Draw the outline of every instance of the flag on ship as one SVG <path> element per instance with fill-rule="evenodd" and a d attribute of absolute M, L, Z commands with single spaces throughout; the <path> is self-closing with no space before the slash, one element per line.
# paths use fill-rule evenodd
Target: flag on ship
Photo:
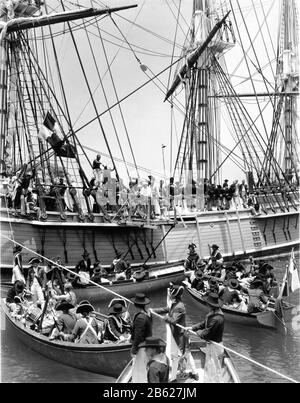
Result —
<path fill-rule="evenodd" d="M 57 122 L 50 112 L 47 112 L 46 116 L 40 129 L 38 135 L 39 138 L 49 143 L 57 155 L 63 157 L 71 158 L 75 158 L 76 154 L 75 153 L 75 148 L 70 144 L 66 144 Z"/>

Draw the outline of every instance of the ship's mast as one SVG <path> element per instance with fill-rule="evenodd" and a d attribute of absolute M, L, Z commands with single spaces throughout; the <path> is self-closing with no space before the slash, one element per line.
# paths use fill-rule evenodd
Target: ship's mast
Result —
<path fill-rule="evenodd" d="M 234 45 L 234 37 L 228 19 L 229 11 L 221 7 L 221 13 L 217 16 L 215 2 L 211 0 L 193 0 L 193 13 L 190 46 L 188 50 L 192 55 L 187 58 L 186 65 L 181 69 L 166 97 L 172 96 L 184 77 L 186 96 L 186 115 L 174 172 L 174 176 L 182 183 L 191 185 L 192 181 L 197 182 L 200 190 L 198 209 L 204 208 L 203 198 L 204 190 L 203 182 L 206 178 L 216 182 L 220 181 L 218 167 L 220 163 L 220 121 L 218 104 L 219 100 L 211 96 L 219 91 L 216 77 L 211 67 L 215 57 L 220 58 L 224 51 Z"/>

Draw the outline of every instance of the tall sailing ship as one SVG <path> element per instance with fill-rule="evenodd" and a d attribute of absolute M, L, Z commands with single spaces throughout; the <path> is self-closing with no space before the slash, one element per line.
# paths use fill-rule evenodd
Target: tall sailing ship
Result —
<path fill-rule="evenodd" d="M 256 49 L 258 35 L 262 40 L 260 46 L 267 46 L 262 34 L 267 17 L 260 24 L 256 37 L 247 27 L 247 21 L 239 1 L 193 0 L 192 19 L 180 59 L 171 59 L 175 70 L 174 79 L 165 92 L 165 101 L 170 103 L 172 115 L 178 110 L 182 115 L 182 130 L 172 175 L 175 182 L 185 188 L 185 198 L 175 196 L 175 207 L 164 217 L 151 216 L 151 206 L 147 205 L 143 214 L 136 217 L 130 214 L 130 196 L 122 197 L 112 213 L 91 184 L 92 165 L 84 145 L 80 142 L 70 106 L 70 95 L 64 82 L 71 79 L 63 74 L 63 61 L 59 56 L 60 37 L 65 34 L 81 71 L 73 79 L 80 80 L 89 95 L 90 120 L 84 127 L 92 124 L 103 138 L 112 170 L 110 174 L 120 194 L 123 187 L 119 164 L 127 165 L 126 160 L 118 162 L 103 123 L 103 115 L 120 106 L 122 100 L 111 106 L 108 101 L 106 112 L 100 110 L 94 96 L 94 81 L 101 82 L 99 66 L 103 61 L 96 56 L 96 50 L 103 42 L 101 31 L 102 19 L 135 7 L 131 5 L 113 8 L 93 6 L 98 2 L 82 1 L 76 3 L 53 0 L 0 0 L 0 41 L 1 47 L 0 104 L 1 214 L 1 268 L 12 268 L 12 239 L 46 257 L 61 256 L 67 267 L 74 267 L 83 252 L 87 251 L 104 265 L 109 265 L 120 252 L 135 265 L 146 263 L 152 265 L 179 262 L 186 256 L 188 242 L 195 242 L 202 258 L 210 255 L 210 245 L 217 244 L 225 257 L 268 256 L 288 252 L 299 245 L 299 140 L 297 135 L 299 82 L 297 5 L 295 0 L 279 0 L 280 13 L 276 53 L 276 58 L 268 63 L 273 78 L 266 77 L 266 66 L 261 64 Z M 247 181 L 249 196 L 260 209 L 238 203 L 232 209 L 221 209 L 207 201 L 207 186 L 221 182 L 224 163 L 231 158 L 241 169 Z M 226 63 L 237 43 L 241 50 L 251 89 L 249 93 L 237 93 Z M 26 215 L 25 196 L 21 183 L 32 186 L 37 197 L 37 213 Z M 230 150 L 224 146 L 221 112 L 224 108 L 236 146 Z M 13 179 L 15 183 L 11 192 L 19 205 L 9 205 L 6 195 Z M 83 45 L 91 52 L 90 66 L 81 51 Z M 272 112 L 267 123 L 264 116 L 266 103 Z M 141 175 L 131 148 L 137 179 Z M 104 52 L 110 74 L 108 55 Z M 245 103 L 251 98 L 251 108 Z M 142 70 L 147 72 L 147 66 L 141 65 Z M 82 31 L 79 44 L 77 34 Z M 260 78 L 260 89 L 255 76 Z M 123 42 L 130 45 L 124 35 Z M 157 76 L 148 81 L 156 82 Z"/>

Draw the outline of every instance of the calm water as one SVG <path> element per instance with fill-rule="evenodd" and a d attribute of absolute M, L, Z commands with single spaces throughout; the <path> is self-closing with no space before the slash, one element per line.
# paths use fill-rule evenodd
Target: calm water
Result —
<path fill-rule="evenodd" d="M 286 324 L 290 330 L 287 336 L 281 335 L 277 332 L 265 329 L 253 329 L 226 323 L 225 327 L 224 344 L 240 353 L 249 357 L 290 377 L 300 381 L 300 329 L 292 330 L 291 317 Z M 18 341 L 11 332 L 1 330 L 1 373 L 2 382 L 20 382 L 24 383 L 37 382 L 43 382 L 52 383 L 61 382 L 65 383 L 70 382 L 97 382 L 102 383 L 115 381 L 110 378 L 70 368 L 48 359 L 31 350 Z M 236 356 L 231 355 L 240 375 L 242 382 L 255 383 L 264 383 L 287 382 L 281 378 Z M 186 305 L 190 324 L 198 322 L 205 316 L 199 312 L 197 305 L 189 296 L 185 296 L 184 301 Z M 283 276 L 283 269 L 287 260 L 277 260 L 272 262 L 276 270 L 276 277 L 281 280 Z M 164 306 L 165 298 L 161 292 L 151 295 L 152 306 Z M 297 306 L 297 311 L 300 311 L 299 292 L 295 292 L 290 301 Z M 156 320 L 154 326 L 155 331 L 161 336 L 164 332 L 163 324 Z M 106 313 L 106 307 L 98 306 L 101 311 Z M 1 329 L 4 329 L 3 317 Z"/>

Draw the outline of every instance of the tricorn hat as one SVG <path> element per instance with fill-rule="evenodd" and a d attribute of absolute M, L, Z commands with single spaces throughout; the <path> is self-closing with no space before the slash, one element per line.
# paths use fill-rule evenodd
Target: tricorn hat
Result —
<path fill-rule="evenodd" d="M 166 347 L 166 343 L 161 339 L 156 337 L 151 336 L 153 337 L 148 337 L 143 341 L 145 342 L 140 343 L 138 347 L 140 348 L 155 347 Z"/>
<path fill-rule="evenodd" d="M 76 310 L 76 313 L 90 312 L 95 311 L 95 308 L 91 305 L 89 301 L 81 301 L 79 304 L 79 305 Z"/>
<path fill-rule="evenodd" d="M 74 305 L 65 300 L 61 301 L 56 307 L 56 310 L 61 311 L 66 311 L 74 308 Z"/>
<path fill-rule="evenodd" d="M 202 271 L 201 270 L 197 270 L 195 273 L 195 275 L 196 279 L 200 279 L 199 280 L 203 279 L 204 275 Z"/>
<path fill-rule="evenodd" d="M 175 285 L 170 289 L 170 295 L 173 297 L 179 297 L 183 294 L 184 288 L 183 286 Z"/>
<path fill-rule="evenodd" d="M 16 253 L 22 251 L 23 248 L 21 247 L 23 246 L 17 245 L 15 247 L 14 245 L 13 252 L 14 253 Z"/>
<path fill-rule="evenodd" d="M 109 304 L 108 308 L 112 307 L 113 305 L 120 304 L 124 306 L 126 308 L 127 308 L 127 304 L 125 300 L 120 298 L 115 298 L 111 300 Z"/>
<path fill-rule="evenodd" d="M 137 305 L 147 305 L 152 301 L 148 298 L 147 298 L 145 294 L 141 293 L 137 293 L 134 298 L 131 299 L 134 304 Z"/>
<path fill-rule="evenodd" d="M 113 304 L 109 309 L 109 313 L 112 314 L 117 313 L 115 314 L 120 314 L 126 311 L 126 309 L 123 304 L 118 303 L 117 304 Z"/>
<path fill-rule="evenodd" d="M 263 281 L 259 279 L 256 279 L 251 283 L 251 287 L 256 288 L 261 287 L 259 286 L 263 286 Z"/>
<path fill-rule="evenodd" d="M 214 244 L 210 247 L 213 249 L 219 249 L 219 246 L 215 244 Z"/>
<path fill-rule="evenodd" d="M 239 285 L 239 281 L 237 279 L 233 278 L 232 278 L 230 279 L 229 279 L 228 283 L 229 287 L 233 288 L 234 289 L 238 289 Z"/>
<path fill-rule="evenodd" d="M 40 259 L 36 257 L 31 257 L 33 258 L 29 259 L 28 264 L 31 265 L 37 263 L 41 263 L 41 260 Z"/>
<path fill-rule="evenodd" d="M 122 254 L 122 252 L 118 251 L 117 250 L 116 255 L 117 259 L 121 258 Z"/>
<path fill-rule="evenodd" d="M 86 250 L 85 249 L 82 255 L 84 257 L 86 257 L 90 255 L 88 251 Z"/>
<path fill-rule="evenodd" d="M 191 243 L 188 245 L 188 249 L 193 248 L 197 248 L 197 247 L 195 243 Z"/>
<path fill-rule="evenodd" d="M 223 303 L 219 298 L 218 294 L 216 293 L 209 293 L 208 296 L 204 297 L 204 301 L 209 305 L 213 307 L 219 308 L 220 307 L 224 304 Z"/>

